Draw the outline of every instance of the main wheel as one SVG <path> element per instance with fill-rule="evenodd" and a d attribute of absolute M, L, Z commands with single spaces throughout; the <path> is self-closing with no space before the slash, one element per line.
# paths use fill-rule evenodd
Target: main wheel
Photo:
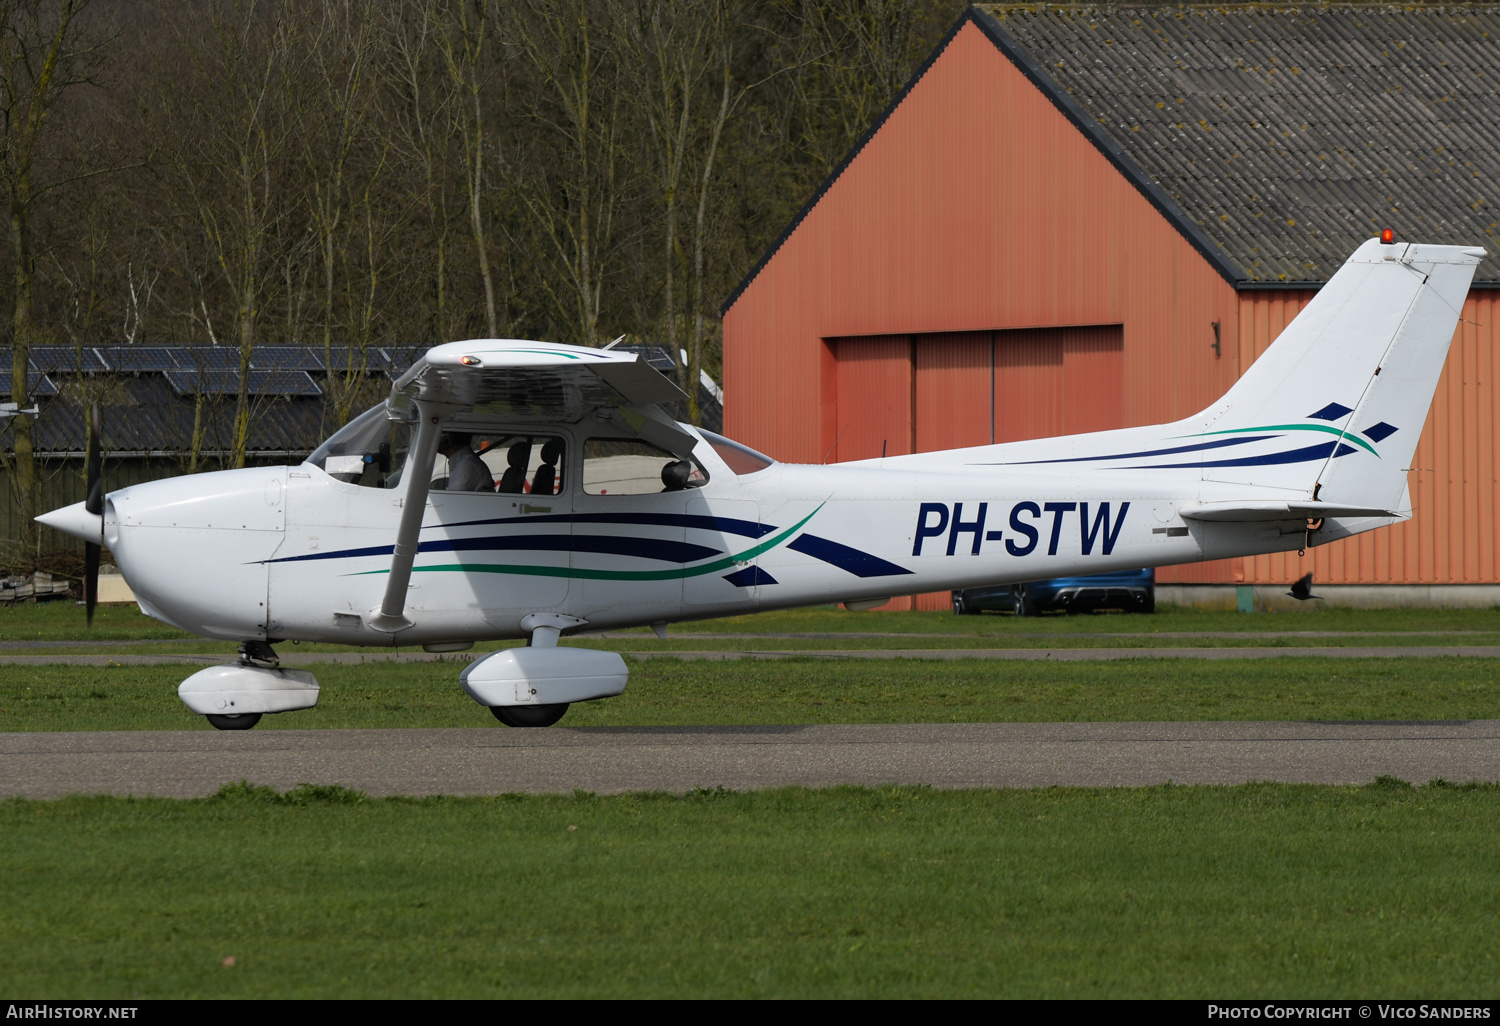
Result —
<path fill-rule="evenodd" d="M 953 610 L 954 614 L 959 616 L 966 615 L 970 612 L 968 605 L 961 592 L 956 591 L 951 593 Z"/>
<path fill-rule="evenodd" d="M 248 730 L 257 725 L 261 718 L 262 714 L 256 713 L 254 714 L 210 714 L 205 717 L 211 725 L 220 730 Z"/>
<path fill-rule="evenodd" d="M 489 707 L 497 720 L 509 727 L 548 727 L 558 722 L 568 710 L 569 703 Z"/>

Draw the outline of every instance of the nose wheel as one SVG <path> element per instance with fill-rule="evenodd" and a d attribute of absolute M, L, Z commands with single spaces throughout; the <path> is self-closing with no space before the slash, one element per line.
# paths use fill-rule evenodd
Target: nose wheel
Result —
<path fill-rule="evenodd" d="M 262 714 L 258 713 L 251 714 L 209 714 L 205 717 L 211 725 L 220 730 L 247 730 L 253 728 L 260 721 Z"/>
<path fill-rule="evenodd" d="M 547 727 L 556 724 L 568 710 L 569 703 L 516 706 L 491 706 L 490 710 L 498 721 L 510 727 Z"/>

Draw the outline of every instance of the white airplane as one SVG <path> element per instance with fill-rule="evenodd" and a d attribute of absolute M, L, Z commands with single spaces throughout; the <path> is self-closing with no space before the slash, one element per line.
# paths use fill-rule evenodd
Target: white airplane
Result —
<path fill-rule="evenodd" d="M 1407 472 L 1482 248 L 1365 242 L 1231 390 L 1203 412 L 1174 423 L 829 465 L 784 465 L 727 438 L 671 420 L 659 407 L 681 392 L 633 354 L 528 341 L 476 340 L 437 345 L 395 382 L 389 398 L 336 432 L 300 466 L 230 470 L 132 485 L 38 517 L 46 525 L 109 547 L 148 616 L 205 637 L 242 642 L 240 661 L 195 673 L 178 688 L 183 702 L 221 729 L 247 729 L 265 714 L 313 707 L 320 691 L 312 674 L 278 667 L 272 644 L 288 640 L 460 651 L 481 640 L 529 638 L 529 643 L 474 660 L 459 678 L 466 692 L 508 726 L 551 726 L 573 703 L 622 694 L 629 674 L 619 654 L 557 646 L 559 635 L 689 620 L 839 601 L 858 610 L 897 595 L 1301 549 L 1408 519 Z"/>

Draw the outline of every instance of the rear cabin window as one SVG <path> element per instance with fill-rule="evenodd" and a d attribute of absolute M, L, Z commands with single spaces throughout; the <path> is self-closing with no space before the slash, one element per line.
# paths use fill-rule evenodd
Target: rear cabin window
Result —
<path fill-rule="evenodd" d="M 742 444 L 721 435 L 699 428 L 699 432 L 734 474 L 741 476 L 752 474 L 770 467 L 775 462 L 768 457 Z"/>
<path fill-rule="evenodd" d="M 634 439 L 592 438 L 585 442 L 583 472 L 583 490 L 588 495 L 631 495 L 652 494 L 698 487 L 707 482 L 707 476 L 695 462 L 679 459 L 676 455 L 645 442 Z"/>

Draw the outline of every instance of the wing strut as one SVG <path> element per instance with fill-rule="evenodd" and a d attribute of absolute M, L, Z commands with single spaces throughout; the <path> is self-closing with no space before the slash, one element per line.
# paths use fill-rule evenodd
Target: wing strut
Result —
<path fill-rule="evenodd" d="M 404 473 L 406 487 L 386 590 L 381 605 L 365 616 L 366 623 L 370 628 L 385 633 L 394 633 L 412 626 L 412 621 L 405 616 L 406 596 L 425 512 L 442 420 L 444 416 L 461 407 L 415 400 L 419 418 L 418 427 L 406 463 Z"/>

